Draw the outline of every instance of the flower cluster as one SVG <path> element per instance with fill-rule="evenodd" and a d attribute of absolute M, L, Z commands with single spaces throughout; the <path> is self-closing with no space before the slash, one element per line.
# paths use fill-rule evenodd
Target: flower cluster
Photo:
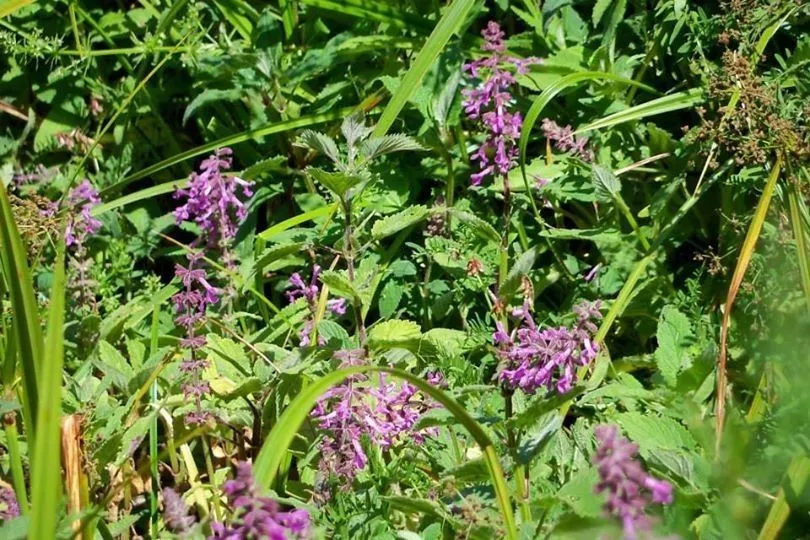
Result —
<path fill-rule="evenodd" d="M 373 385 L 365 375 L 350 376 L 344 383 L 329 390 L 321 397 L 311 415 L 326 434 L 321 443 L 321 454 L 320 469 L 325 478 L 336 477 L 347 490 L 359 471 L 366 467 L 368 459 L 362 445 L 363 438 L 385 450 L 390 448 L 407 438 L 418 443 L 424 442 L 424 436 L 433 434 L 433 430 L 414 430 L 415 426 L 424 413 L 435 407 L 435 403 L 419 392 L 416 387 L 406 382 L 400 385 L 388 381 L 384 374 L 380 374 L 377 385 Z M 342 361 L 342 367 L 363 364 L 364 350 L 338 351 L 334 356 Z M 444 382 L 440 374 L 430 374 L 427 378 L 429 383 L 439 386 Z"/>
<path fill-rule="evenodd" d="M 195 522 L 195 518 L 189 514 L 188 507 L 180 495 L 170 488 L 164 488 L 162 491 L 163 496 L 164 522 L 168 530 L 177 535 L 182 535 L 188 532 Z"/>
<path fill-rule="evenodd" d="M 6 486 L 0 486 L 0 521 L 7 521 L 17 517 L 20 515 L 20 509 L 16 495 L 10 487 Z"/>
<path fill-rule="evenodd" d="M 86 178 L 70 191 L 67 198 L 67 202 L 70 208 L 65 232 L 65 244 L 72 249 L 72 255 L 69 264 L 73 272 L 71 287 L 74 296 L 81 305 L 90 306 L 95 310 L 97 282 L 90 277 L 93 260 L 88 255 L 86 244 L 87 240 L 101 229 L 102 223 L 92 215 L 92 209 L 102 202 L 98 192 Z M 45 212 L 55 216 L 59 207 L 54 203 Z"/>
<path fill-rule="evenodd" d="M 496 22 L 490 21 L 482 33 L 485 41 L 482 50 L 489 55 L 464 65 L 464 70 L 473 77 L 482 80 L 482 84 L 476 88 L 463 90 L 463 94 L 465 98 L 463 104 L 467 116 L 482 123 L 487 132 L 487 139 L 472 156 L 478 163 L 479 171 L 471 176 L 471 184 L 478 186 L 486 176 L 505 175 L 514 166 L 518 153 L 516 142 L 520 135 L 523 119 L 519 112 L 510 112 L 513 101 L 509 88 L 515 84 L 515 75 L 506 67 L 511 65 L 518 74 L 527 74 L 529 65 L 541 62 L 538 58 L 531 57 L 523 59 L 507 55 L 503 39 L 505 34 Z"/>
<path fill-rule="evenodd" d="M 608 492 L 609 498 L 604 508 L 606 512 L 621 519 L 626 539 L 631 540 L 637 538 L 637 532 L 650 530 L 651 521 L 645 514 L 646 507 L 651 503 L 670 504 L 673 499 L 673 486 L 667 482 L 657 479 L 648 474 L 637 460 L 638 446 L 628 441 L 619 435 L 615 425 L 602 425 L 595 428 L 595 435 L 599 445 L 593 461 L 598 469 L 600 480 L 596 487 L 597 493 Z"/>
<path fill-rule="evenodd" d="M 507 388 L 513 390 L 518 388 L 531 395 L 543 386 L 548 391 L 556 390 L 560 394 L 566 393 L 572 389 L 577 380 L 576 367 L 588 365 L 597 356 L 598 348 L 592 337 L 598 329 L 593 322 L 601 317 L 598 303 L 580 305 L 574 308 L 578 320 L 574 327 L 538 328 L 532 316 L 528 302 L 522 308 L 515 310 L 513 314 L 522 319 L 522 325 L 510 334 L 499 321 L 493 339 L 498 348 L 498 355 L 503 363 L 498 379 Z"/>
<path fill-rule="evenodd" d="M 189 263 L 187 268 L 177 264 L 175 268 L 175 274 L 182 282 L 184 289 L 172 297 L 177 312 L 176 323 L 184 328 L 186 333 L 181 342 L 181 347 L 188 352 L 188 356 L 181 362 L 180 369 L 186 376 L 186 380 L 182 385 L 184 396 L 193 398 L 197 409 L 186 416 L 186 423 L 197 424 L 204 423 L 210 418 L 210 414 L 202 410 L 201 397 L 209 391 L 209 385 L 201 377 L 203 371 L 208 365 L 208 361 L 198 358 L 198 351 L 207 344 L 205 336 L 196 334 L 205 317 L 207 306 L 218 303 L 221 292 L 207 281 L 205 270 L 198 266 L 203 253 L 192 253 L 187 256 Z"/>
<path fill-rule="evenodd" d="M 309 345 L 311 341 L 311 335 L 314 328 L 315 315 L 317 310 L 318 299 L 320 292 L 320 288 L 318 279 L 322 268 L 317 264 L 313 266 L 312 274 L 309 285 L 304 281 L 300 274 L 296 272 L 290 277 L 289 282 L 291 288 L 285 293 L 291 304 L 300 298 L 305 298 L 310 311 L 310 315 L 299 335 L 300 339 L 300 345 L 304 347 Z M 345 315 L 347 307 L 345 299 L 333 299 L 327 301 L 326 308 L 329 312 L 337 316 Z M 319 344 L 323 344 L 319 338 Z"/>
<path fill-rule="evenodd" d="M 310 537 L 310 517 L 306 510 L 300 509 L 289 511 L 282 511 L 275 500 L 259 495 L 254 483 L 251 465 L 247 462 L 238 464 L 235 478 L 224 484 L 223 491 L 233 514 L 229 524 L 219 523 L 212 524 L 213 539 L 234 540 L 262 539 L 277 540 L 284 540 L 292 538 L 301 539 Z"/>
<path fill-rule="evenodd" d="M 555 122 L 547 118 L 542 121 L 542 129 L 547 139 L 552 142 L 557 150 L 564 152 L 569 152 L 587 162 L 592 162 L 594 159 L 593 151 L 587 147 L 589 140 L 585 137 L 576 137 L 571 126 L 567 124 L 564 128 L 560 126 Z"/>
<path fill-rule="evenodd" d="M 178 224 L 184 221 L 195 221 L 200 227 L 207 240 L 209 247 L 224 248 L 228 241 L 236 235 L 238 224 L 246 218 L 247 208 L 237 195 L 237 190 L 241 187 L 242 195 L 247 198 L 252 196 L 251 187 L 253 183 L 223 172 L 232 166 L 232 152 L 229 148 L 221 148 L 201 163 L 199 172 L 192 173 L 187 188 L 176 190 L 175 199 L 185 198 L 186 202 L 173 212 Z"/>

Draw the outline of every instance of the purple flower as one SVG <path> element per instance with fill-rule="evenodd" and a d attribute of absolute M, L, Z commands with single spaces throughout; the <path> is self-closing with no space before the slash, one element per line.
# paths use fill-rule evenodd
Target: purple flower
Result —
<path fill-rule="evenodd" d="M 491 54 L 464 65 L 464 69 L 473 77 L 481 80 L 481 84 L 476 88 L 463 90 L 464 99 L 463 105 L 465 112 L 470 119 L 479 121 L 488 133 L 485 141 L 472 156 L 478 163 L 479 171 L 471 176 L 471 184 L 478 186 L 486 176 L 505 175 L 514 165 L 519 154 L 516 142 L 520 135 L 522 124 L 522 118 L 519 112 L 510 112 L 513 101 L 509 88 L 516 83 L 514 75 L 506 66 L 513 68 L 517 74 L 527 74 L 529 65 L 539 63 L 540 59 L 532 57 L 524 59 L 518 58 L 505 54 L 504 33 L 496 22 L 490 21 L 482 32 L 485 42 L 482 49 Z"/>
<path fill-rule="evenodd" d="M 563 152 L 569 152 L 585 161 L 590 162 L 594 161 L 594 156 L 593 151 L 587 148 L 588 139 L 585 137 L 574 137 L 573 130 L 570 125 L 562 127 L 547 118 L 542 121 L 542 129 L 547 139 L 553 143 L 555 148 Z"/>
<path fill-rule="evenodd" d="M 212 539 L 239 540 L 256 539 L 285 540 L 290 538 L 301 539 L 310 537 L 310 517 L 306 510 L 301 509 L 282 511 L 278 503 L 271 498 L 259 495 L 254 483 L 250 463 L 244 462 L 237 465 L 236 477 L 223 485 L 223 492 L 228 502 L 232 515 L 228 523 L 212 523 Z"/>
<path fill-rule="evenodd" d="M 201 227 L 209 246 L 221 248 L 236 235 L 238 224 L 246 218 L 246 207 L 237 194 L 237 190 L 241 188 L 242 196 L 248 198 L 252 196 L 251 188 L 253 184 L 231 174 L 224 174 L 223 170 L 230 168 L 232 151 L 228 148 L 221 148 L 201 163 L 199 172 L 192 173 L 187 189 L 179 189 L 175 194 L 176 199 L 185 198 L 187 202 L 173 211 L 178 224 L 184 221 L 194 221 Z"/>
<path fill-rule="evenodd" d="M 649 503 L 670 504 L 673 499 L 673 487 L 668 482 L 656 479 L 648 474 L 637 460 L 638 446 L 628 441 L 619 435 L 617 427 L 612 425 L 596 426 L 594 432 L 599 445 L 594 460 L 600 476 L 600 481 L 595 488 L 597 493 L 608 492 L 609 498 L 604 508 L 607 513 L 617 517 L 622 521 L 625 539 L 634 540 L 639 531 L 648 531 L 652 524 L 644 512 Z"/>
<path fill-rule="evenodd" d="M 601 318 L 597 303 L 575 306 L 574 311 L 578 318 L 575 327 L 538 328 L 530 313 L 530 307 L 527 302 L 523 307 L 515 310 L 514 315 L 522 319 L 522 326 L 509 333 L 499 321 L 496 325 L 496 331 L 493 335 L 493 341 L 498 347 L 498 354 L 502 362 L 501 370 L 498 375 L 499 381 L 507 388 L 512 390 L 519 388 L 528 394 L 533 394 L 541 387 L 549 391 L 556 390 L 560 395 L 569 392 L 576 383 L 578 366 L 587 366 L 597 356 L 598 346 L 592 339 L 598 328 L 592 321 Z"/>
<path fill-rule="evenodd" d="M 83 247 L 85 241 L 100 230 L 102 223 L 91 215 L 92 209 L 99 204 L 101 200 L 98 193 L 86 178 L 78 185 L 73 188 L 69 194 L 67 200 L 72 209 L 68 217 L 65 238 L 67 246 L 76 246 L 78 250 Z"/>
<path fill-rule="evenodd" d="M 303 347 L 310 345 L 312 332 L 314 328 L 314 320 L 317 310 L 318 299 L 320 294 L 319 277 L 321 270 L 321 266 L 314 264 L 309 284 L 307 284 L 298 272 L 292 274 L 289 280 L 290 287 L 285 294 L 291 304 L 301 298 L 305 299 L 309 308 L 311 315 L 309 319 L 305 322 L 304 326 L 299 334 L 300 344 Z M 328 300 L 326 306 L 327 311 L 337 316 L 345 315 L 347 308 L 347 304 L 345 299 L 336 299 Z M 319 344 L 322 345 L 326 343 L 319 337 Z"/>
<path fill-rule="evenodd" d="M 326 434 L 320 445 L 321 453 L 320 470 L 324 477 L 338 479 L 343 489 L 348 489 L 359 471 L 365 468 L 369 461 L 362 444 L 363 438 L 384 449 L 388 449 L 406 440 L 412 440 L 418 443 L 424 442 L 424 436 L 434 434 L 436 430 L 414 430 L 415 426 L 424 413 L 436 406 L 434 402 L 419 392 L 416 387 L 407 382 L 400 384 L 389 382 L 384 374 L 380 374 L 376 386 L 364 375 L 353 375 L 342 384 L 327 391 L 319 400 L 311 415 Z M 335 352 L 335 357 L 343 362 L 341 368 L 364 363 L 364 350 L 358 350 Z M 427 379 L 433 384 L 440 384 L 443 380 L 440 373 L 431 373 Z"/>
<path fill-rule="evenodd" d="M 15 493 L 9 486 L 0 486 L 0 521 L 7 521 L 17 517 L 20 515 L 20 510 L 17 498 Z"/>
<path fill-rule="evenodd" d="M 187 268 L 177 264 L 175 268 L 175 275 L 184 284 L 184 290 L 171 297 L 177 311 L 176 324 L 185 327 L 185 335 L 180 344 L 187 353 L 178 369 L 188 377 L 182 386 L 185 397 L 192 397 L 196 406 L 195 411 L 186 416 L 186 423 L 191 424 L 206 423 L 211 415 L 202 410 L 201 397 L 210 391 L 208 383 L 202 380 L 202 373 L 208 366 L 208 362 L 197 357 L 198 352 L 206 343 L 205 336 L 197 334 L 198 327 L 204 320 L 208 306 L 218 303 L 221 292 L 207 281 L 205 270 L 197 267 L 202 257 L 202 253 L 191 253 L 187 255 L 189 263 Z"/>
<path fill-rule="evenodd" d="M 167 529 L 176 534 L 182 534 L 187 532 L 195 523 L 195 518 L 189 514 L 188 508 L 185 502 L 180 495 L 170 488 L 165 488 L 162 490 L 163 498 L 164 520 Z"/>

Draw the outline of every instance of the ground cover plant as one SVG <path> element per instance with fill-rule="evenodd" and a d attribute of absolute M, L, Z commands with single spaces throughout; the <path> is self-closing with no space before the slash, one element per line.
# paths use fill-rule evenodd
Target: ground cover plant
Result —
<path fill-rule="evenodd" d="M 159 0 L 122 2 L 8 0 L 0 5 L 0 405 L 0 538 L 509 538 L 803 538 L 810 524 L 810 429 L 807 422 L 810 285 L 808 5 L 790 0 L 595 0 L 281 0 L 270 2 Z"/>

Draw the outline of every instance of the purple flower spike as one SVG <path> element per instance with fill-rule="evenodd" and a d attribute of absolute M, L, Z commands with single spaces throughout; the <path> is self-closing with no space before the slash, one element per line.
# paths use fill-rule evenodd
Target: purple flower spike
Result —
<path fill-rule="evenodd" d="M 285 293 L 289 302 L 292 303 L 301 298 L 305 299 L 311 314 L 299 334 L 300 346 L 305 347 L 311 345 L 311 336 L 314 329 L 314 321 L 317 310 L 320 291 L 319 278 L 321 266 L 314 264 L 310 280 L 307 284 L 298 272 L 292 274 L 289 280 L 290 287 Z M 347 303 L 344 298 L 327 300 L 326 310 L 336 316 L 343 316 L 347 310 Z M 318 340 L 318 345 L 325 345 L 324 341 L 319 335 Z"/>
<path fill-rule="evenodd" d="M 257 539 L 281 540 L 310 538 L 310 518 L 308 512 L 302 509 L 283 511 L 277 502 L 271 498 L 259 495 L 254 483 L 251 465 L 245 462 L 238 464 L 235 478 L 225 483 L 222 490 L 233 513 L 229 523 L 212 523 L 212 539 L 236 540 Z"/>
<path fill-rule="evenodd" d="M 195 518 L 189 514 L 188 508 L 185 502 L 180 495 L 170 488 L 165 488 L 161 491 L 163 495 L 164 521 L 167 529 L 173 533 L 181 535 L 187 532 L 195 523 Z"/>
<path fill-rule="evenodd" d="M 673 487 L 668 482 L 654 478 L 647 473 L 637 459 L 638 446 L 621 437 L 615 425 L 602 425 L 596 427 L 594 432 L 599 445 L 594 460 L 599 472 L 600 480 L 596 487 L 596 493 L 608 492 L 609 497 L 604 509 L 610 515 L 617 517 L 622 521 L 625 539 L 630 540 L 637 538 L 638 533 L 648 531 L 652 525 L 651 519 L 644 513 L 650 503 L 671 504 L 673 500 Z"/>
<path fill-rule="evenodd" d="M 220 290 L 210 285 L 204 269 L 197 267 L 202 258 L 202 253 L 192 253 L 187 256 L 189 263 L 187 268 L 177 264 L 175 268 L 175 275 L 184 284 L 184 290 L 171 297 L 177 312 L 175 323 L 185 328 L 185 336 L 181 341 L 181 347 L 188 352 L 179 366 L 180 372 L 186 374 L 187 379 L 181 387 L 186 398 L 192 397 L 196 406 L 195 411 L 187 414 L 185 419 L 187 424 L 205 424 L 212 416 L 208 413 L 203 411 L 201 398 L 210 391 L 208 383 L 202 380 L 202 373 L 208 366 L 208 361 L 198 357 L 199 351 L 206 343 L 205 336 L 196 334 L 205 318 L 207 307 L 217 303 L 221 294 Z"/>
<path fill-rule="evenodd" d="M 75 246 L 77 250 L 81 249 L 88 238 L 94 235 L 100 230 L 102 223 L 91 215 L 92 209 L 99 204 L 101 200 L 98 193 L 86 178 L 71 190 L 66 200 L 73 209 L 68 218 L 65 234 L 66 246 Z"/>
<path fill-rule="evenodd" d="M 515 164 L 519 153 L 516 143 L 520 136 L 523 119 L 519 112 L 513 112 L 509 110 L 513 103 L 512 96 L 508 89 L 516 83 L 514 74 L 506 68 L 510 66 L 518 75 L 527 73 L 530 65 L 540 63 L 540 59 L 533 57 L 522 59 L 505 54 L 504 33 L 496 22 L 490 21 L 482 32 L 485 42 L 481 49 L 491 54 L 487 56 L 464 65 L 464 69 L 474 78 L 481 79 L 481 84 L 476 88 L 463 90 L 464 99 L 463 105 L 465 112 L 470 119 L 480 121 L 487 133 L 487 139 L 471 157 L 478 163 L 479 171 L 471 175 L 471 183 L 475 186 L 480 185 L 485 177 L 498 175 L 506 175 Z"/>
<path fill-rule="evenodd" d="M 493 341 L 498 347 L 498 354 L 502 362 L 502 367 L 498 377 L 500 382 L 508 389 L 513 390 L 519 388 L 527 394 L 535 394 L 540 387 L 563 395 L 570 391 L 577 382 L 577 368 L 588 365 L 595 359 L 598 352 L 598 345 L 592 340 L 597 328 L 593 321 L 601 318 L 598 303 L 580 305 L 573 309 L 579 320 L 573 328 L 560 327 L 539 329 L 531 314 L 528 302 L 512 314 L 522 319 L 522 327 L 515 329 L 510 335 L 500 321 L 496 325 L 496 331 L 493 335 Z"/>
<path fill-rule="evenodd" d="M 547 118 L 542 121 L 542 129 L 545 135 L 554 145 L 557 150 L 564 152 L 568 152 L 578 157 L 587 162 L 592 162 L 594 159 L 593 151 L 587 148 L 588 139 L 584 137 L 575 137 L 571 125 L 561 127 L 553 121 Z"/>
<path fill-rule="evenodd" d="M 176 190 L 175 199 L 185 198 L 187 202 L 173 211 L 178 224 L 184 221 L 194 221 L 200 226 L 207 239 L 209 246 L 223 248 L 236 234 L 238 225 L 246 218 L 247 212 L 246 206 L 239 198 L 237 191 L 241 189 L 241 194 L 245 199 L 253 195 L 251 188 L 253 184 L 234 175 L 224 173 L 232 164 L 232 151 L 228 148 L 221 148 L 201 163 L 199 172 L 192 173 L 187 188 Z"/>
<path fill-rule="evenodd" d="M 15 493 L 9 486 L 2 486 L 0 489 L 0 521 L 7 521 L 17 517 L 20 515 L 20 510 L 17 498 Z"/>

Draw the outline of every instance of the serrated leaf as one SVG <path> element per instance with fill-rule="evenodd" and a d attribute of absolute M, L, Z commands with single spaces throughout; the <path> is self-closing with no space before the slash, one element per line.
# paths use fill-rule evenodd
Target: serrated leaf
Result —
<path fill-rule="evenodd" d="M 335 163 L 340 163 L 340 154 L 336 143 L 328 136 L 313 130 L 304 130 L 299 137 L 299 143 L 312 149 L 326 156 Z"/>
<path fill-rule="evenodd" d="M 430 210 L 423 205 L 416 205 L 407 208 L 395 214 L 386 217 L 375 222 L 372 228 L 372 236 L 376 241 L 392 235 L 402 230 L 423 220 L 430 214 Z"/>
<path fill-rule="evenodd" d="M 348 279 L 345 275 L 336 271 L 328 270 L 321 273 L 320 280 L 323 284 L 329 287 L 330 291 L 340 296 L 348 299 L 357 305 L 362 305 L 362 296 L 352 283 Z"/>
<path fill-rule="evenodd" d="M 390 317 L 396 310 L 403 296 L 403 287 L 397 282 L 389 279 L 383 287 L 380 293 L 379 302 L 378 301 L 380 317 L 384 319 Z"/>
<path fill-rule="evenodd" d="M 688 360 L 688 354 L 687 349 L 693 336 L 689 320 L 686 316 L 678 311 L 676 307 L 668 305 L 662 309 L 657 332 L 658 348 L 655 352 L 655 359 L 661 374 L 668 386 L 673 387 L 677 384 L 677 376 Z"/>
<path fill-rule="evenodd" d="M 295 253 L 299 253 L 306 244 L 302 242 L 295 243 L 281 244 L 271 246 L 265 250 L 254 264 L 254 266 L 249 273 L 249 276 L 254 276 L 262 271 L 266 266 L 279 259 Z"/>
<path fill-rule="evenodd" d="M 497 243 L 501 241 L 501 236 L 494 227 L 484 220 L 468 212 L 461 211 L 454 208 L 449 209 L 450 214 L 471 228 L 474 233 L 486 240 Z"/>
<path fill-rule="evenodd" d="M 616 422 L 626 433 L 629 439 L 639 445 L 640 451 L 644 455 L 653 450 L 660 449 L 668 450 L 693 449 L 696 443 L 691 434 L 679 423 L 673 419 L 652 414 L 645 415 L 638 412 L 630 412 L 617 415 Z"/>
<path fill-rule="evenodd" d="M 325 340 L 326 346 L 330 348 L 342 348 L 349 342 L 350 338 L 346 330 L 336 322 L 329 320 L 323 320 L 318 323 L 318 335 Z"/>
<path fill-rule="evenodd" d="M 503 299 L 507 298 L 517 290 L 521 283 L 522 278 L 530 272 L 534 265 L 536 259 L 537 253 L 535 248 L 531 248 L 520 255 L 511 268 L 499 289 L 499 296 Z"/>
<path fill-rule="evenodd" d="M 599 165 L 593 164 L 591 174 L 597 196 L 602 201 L 609 201 L 613 200 L 615 196 L 619 194 L 621 190 L 621 184 L 619 180 L 613 172 Z"/>
<path fill-rule="evenodd" d="M 384 136 L 372 138 L 362 142 L 359 148 L 360 152 L 366 160 L 371 160 L 379 156 L 395 152 L 406 151 L 417 151 L 424 150 L 424 147 L 411 137 L 404 134 L 392 134 Z"/>
<path fill-rule="evenodd" d="M 579 516 L 584 517 L 596 517 L 602 515 L 603 497 L 595 493 L 594 486 L 598 483 L 599 479 L 598 471 L 594 468 L 589 469 L 576 473 L 558 492 L 556 496 L 559 500 L 569 505 L 574 512 Z"/>
<path fill-rule="evenodd" d="M 207 89 L 195 97 L 187 106 L 183 115 L 182 124 L 185 124 L 190 117 L 199 109 L 204 107 L 212 103 L 216 103 L 224 101 L 236 101 L 243 98 L 244 94 L 244 90 L 240 88 L 235 88 L 231 89 Z"/>
<path fill-rule="evenodd" d="M 363 179 L 356 175 L 351 175 L 340 172 L 330 172 L 314 167 L 310 167 L 305 170 L 309 175 L 340 198 L 344 198 L 350 189 L 362 183 Z"/>
<path fill-rule="evenodd" d="M 414 346 L 421 338 L 421 330 L 418 324 L 412 321 L 404 320 L 389 320 L 378 324 L 371 328 L 368 334 L 368 343 L 371 348 L 382 349 L 397 347 L 401 347 Z"/>

